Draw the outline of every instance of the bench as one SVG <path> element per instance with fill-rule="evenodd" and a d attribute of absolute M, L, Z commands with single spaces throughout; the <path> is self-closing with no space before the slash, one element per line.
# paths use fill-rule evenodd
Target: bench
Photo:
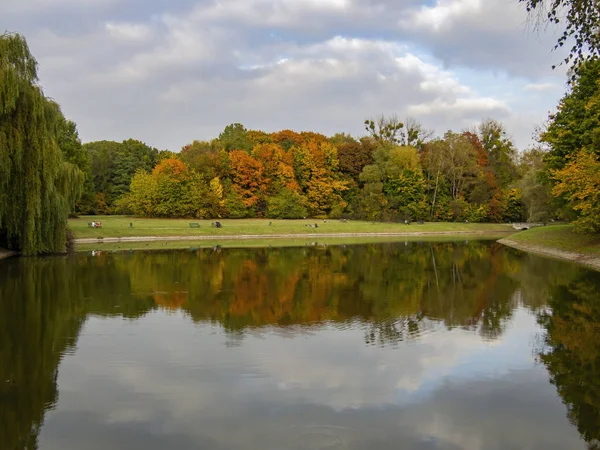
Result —
<path fill-rule="evenodd" d="M 189 227 L 192 228 L 200 228 L 200 224 L 198 223 L 189 223 Z"/>

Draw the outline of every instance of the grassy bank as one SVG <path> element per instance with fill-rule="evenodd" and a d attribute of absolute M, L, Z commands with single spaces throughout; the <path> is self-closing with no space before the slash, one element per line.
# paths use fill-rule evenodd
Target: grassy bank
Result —
<path fill-rule="evenodd" d="M 465 241 L 475 239 L 479 240 L 483 239 L 496 240 L 507 235 L 504 233 L 495 233 L 483 235 L 437 236 L 398 236 L 380 237 L 376 236 L 370 237 L 344 237 L 338 238 L 334 237 L 310 238 L 306 237 L 269 239 L 254 239 L 244 240 L 236 239 L 230 240 L 226 239 L 194 240 L 184 240 L 174 241 L 160 240 L 145 242 L 117 242 L 77 244 L 75 248 L 76 252 L 101 251 L 115 252 L 113 251 L 184 249 L 194 250 L 202 248 L 213 248 L 218 245 L 223 248 L 295 247 L 312 246 L 349 245 L 354 245 L 374 243 L 392 243 L 399 242 L 454 241 L 458 239 Z"/>
<path fill-rule="evenodd" d="M 192 239 L 196 237 L 252 235 L 297 235 L 367 233 L 371 234 L 386 233 L 470 233 L 474 234 L 506 232 L 515 232 L 510 225 L 502 224 L 427 223 L 423 224 L 413 223 L 409 225 L 389 223 L 375 223 L 360 221 L 342 222 L 338 220 L 330 220 L 325 223 L 321 220 L 309 219 L 304 220 L 230 219 L 220 220 L 222 228 L 211 227 L 211 220 L 176 219 L 147 219 L 122 216 L 83 216 L 76 219 L 69 219 L 69 225 L 74 233 L 76 239 L 120 237 L 147 237 L 188 236 Z M 102 228 L 95 229 L 88 226 L 91 221 L 101 221 Z M 190 222 L 201 224 L 199 228 L 190 228 Z M 306 225 L 318 223 L 318 229 Z"/>
<path fill-rule="evenodd" d="M 600 236 L 595 236 L 583 235 L 576 233 L 571 225 L 554 225 L 556 226 L 537 227 L 511 235 L 510 240 L 521 243 L 550 247 L 559 250 L 578 253 L 586 253 L 592 255 L 600 255 Z"/>
<path fill-rule="evenodd" d="M 580 263 L 600 270 L 600 236 L 593 236 L 583 235 L 576 233 L 571 225 L 557 225 L 553 226 L 537 227 L 511 235 L 499 241 L 503 244 L 526 251 L 551 257 L 568 260 Z"/>

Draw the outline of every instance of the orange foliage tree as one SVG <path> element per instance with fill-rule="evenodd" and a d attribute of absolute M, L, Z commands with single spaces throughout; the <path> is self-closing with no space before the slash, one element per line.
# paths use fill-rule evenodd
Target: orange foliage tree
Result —
<path fill-rule="evenodd" d="M 243 151 L 238 150 L 234 150 L 228 153 L 233 184 L 233 188 L 242 199 L 245 207 L 254 207 L 263 196 L 265 190 L 264 175 L 263 177 L 264 167 L 262 163 Z"/>

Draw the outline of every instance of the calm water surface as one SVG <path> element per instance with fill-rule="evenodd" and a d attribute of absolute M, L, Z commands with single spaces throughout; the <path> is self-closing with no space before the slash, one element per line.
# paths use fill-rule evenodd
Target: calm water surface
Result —
<path fill-rule="evenodd" d="M 261 450 L 310 449 L 597 449 L 600 435 L 600 274 L 570 264 L 539 258 L 484 241 L 456 242 L 415 242 L 318 248 L 240 249 L 128 253 L 16 259 L 0 262 L 0 450 L 26 449 L 59 450 L 257 449 Z"/>

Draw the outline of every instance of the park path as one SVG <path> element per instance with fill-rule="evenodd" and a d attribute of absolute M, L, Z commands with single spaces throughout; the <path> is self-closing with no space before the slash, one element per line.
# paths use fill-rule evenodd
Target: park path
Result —
<path fill-rule="evenodd" d="M 517 242 L 506 238 L 498 240 L 498 242 L 504 245 L 523 251 L 553 258 L 565 260 L 581 264 L 594 269 L 600 271 L 600 256 L 588 254 L 566 251 L 550 247 L 521 242 Z"/>

